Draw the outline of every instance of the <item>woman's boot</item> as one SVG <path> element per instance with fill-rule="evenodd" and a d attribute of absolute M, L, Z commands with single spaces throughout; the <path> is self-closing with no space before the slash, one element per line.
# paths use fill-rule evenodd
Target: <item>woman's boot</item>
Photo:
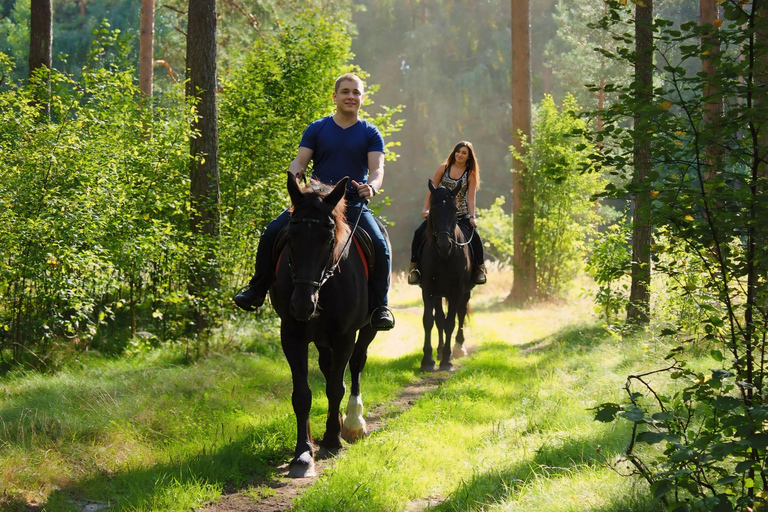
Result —
<path fill-rule="evenodd" d="M 421 274 L 418 268 L 418 262 L 410 262 L 408 276 L 408 284 L 413 285 L 419 285 L 421 281 Z"/>

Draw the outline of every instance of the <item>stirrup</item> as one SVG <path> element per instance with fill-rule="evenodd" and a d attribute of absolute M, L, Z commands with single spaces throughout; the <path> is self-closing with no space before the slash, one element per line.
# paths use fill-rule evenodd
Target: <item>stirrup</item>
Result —
<path fill-rule="evenodd" d="M 421 273 L 419 269 L 418 268 L 415 268 L 411 269 L 408 275 L 408 284 L 413 285 L 419 285 L 421 281 Z"/>

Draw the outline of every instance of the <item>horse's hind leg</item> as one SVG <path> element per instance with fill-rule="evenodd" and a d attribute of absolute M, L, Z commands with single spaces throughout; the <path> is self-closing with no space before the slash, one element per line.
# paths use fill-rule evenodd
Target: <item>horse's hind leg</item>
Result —
<path fill-rule="evenodd" d="M 364 437 L 367 433 L 367 428 L 363 413 L 364 412 L 361 391 L 361 376 L 367 360 L 367 351 L 368 347 L 374 338 L 376 333 L 369 325 L 360 330 L 355 348 L 349 363 L 351 378 L 351 391 L 342 426 L 342 438 L 349 442 L 354 442 Z"/>
<path fill-rule="evenodd" d="M 468 304 L 470 297 L 470 292 L 467 292 L 462 299 L 459 305 L 458 312 L 458 329 L 454 345 L 452 351 L 452 357 L 455 358 L 466 357 L 467 352 L 464 346 L 464 340 L 465 342 L 463 326 L 468 309 Z"/>
<path fill-rule="evenodd" d="M 445 318 L 443 307 L 443 297 L 434 297 L 435 311 L 435 323 L 438 335 L 438 343 L 436 353 L 438 360 L 443 356 L 441 356 L 445 342 L 444 338 Z"/>
<path fill-rule="evenodd" d="M 297 422 L 297 440 L 294 457 L 290 463 L 288 476 L 292 478 L 310 477 L 315 475 L 314 464 L 314 448 L 312 443 L 309 420 L 309 416 L 312 400 L 311 391 L 308 384 L 308 344 L 300 341 L 300 337 L 289 332 L 285 326 L 281 326 L 282 347 L 291 369 L 293 386 L 292 403 Z"/>
<path fill-rule="evenodd" d="M 338 349 L 334 350 L 318 347 L 320 355 L 320 365 L 326 378 L 326 393 L 328 400 L 328 411 L 325 434 L 321 442 L 322 446 L 331 450 L 336 450 L 342 447 L 341 431 L 342 425 L 340 406 L 345 392 L 344 375 L 354 344 L 355 332 L 338 336 Z"/>
<path fill-rule="evenodd" d="M 445 332 L 445 343 L 440 360 L 440 365 L 439 367 L 441 371 L 453 371 L 453 364 L 451 360 L 451 348 L 450 343 L 452 334 L 455 326 L 456 320 L 457 306 L 455 298 L 453 299 L 448 299 L 448 308 L 447 315 L 444 322 Z"/>

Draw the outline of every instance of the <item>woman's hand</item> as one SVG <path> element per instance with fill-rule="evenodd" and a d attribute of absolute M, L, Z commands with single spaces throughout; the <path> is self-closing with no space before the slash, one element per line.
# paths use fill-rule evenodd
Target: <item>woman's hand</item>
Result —
<path fill-rule="evenodd" d="M 429 209 L 425 207 L 422 210 L 421 214 L 423 218 L 425 218 L 427 217 L 429 213 Z"/>
<path fill-rule="evenodd" d="M 469 221 L 471 225 L 473 228 L 477 228 L 479 226 L 475 217 L 470 217 Z"/>

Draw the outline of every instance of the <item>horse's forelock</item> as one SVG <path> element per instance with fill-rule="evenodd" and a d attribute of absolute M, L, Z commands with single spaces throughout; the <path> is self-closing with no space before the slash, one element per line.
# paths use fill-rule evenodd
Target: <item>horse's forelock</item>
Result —
<path fill-rule="evenodd" d="M 335 221 L 335 238 L 334 259 L 337 260 L 341 258 L 344 245 L 350 234 L 351 230 L 346 220 L 346 201 L 343 196 L 331 212 Z M 302 191 L 305 195 L 305 200 L 314 197 L 318 204 L 328 209 L 328 205 L 322 203 L 322 199 L 330 193 L 334 188 L 316 180 L 311 180 L 308 184 L 304 186 Z"/>

